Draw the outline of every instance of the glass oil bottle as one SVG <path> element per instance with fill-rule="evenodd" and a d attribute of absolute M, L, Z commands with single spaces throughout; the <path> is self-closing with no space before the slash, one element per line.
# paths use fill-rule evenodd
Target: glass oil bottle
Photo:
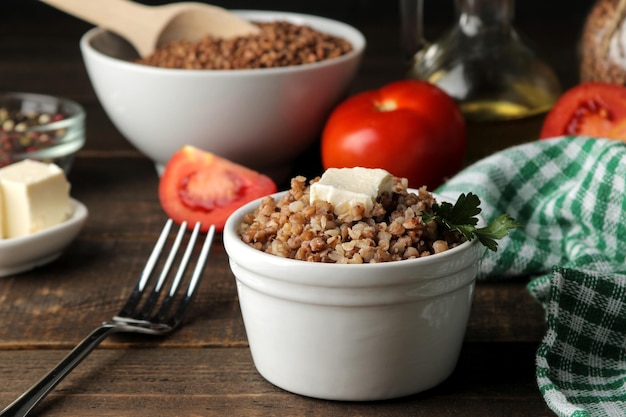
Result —
<path fill-rule="evenodd" d="M 513 26 L 514 0 L 455 0 L 457 23 L 442 37 L 431 44 L 423 39 L 423 0 L 400 0 L 405 52 L 410 60 L 408 77 L 426 80 L 437 85 L 457 100 L 466 120 L 468 136 L 468 148 L 466 162 L 471 163 L 492 153 L 510 146 L 537 139 L 546 114 L 552 107 L 562 92 L 560 84 L 552 69 L 537 57 L 531 48 L 525 44 Z"/>

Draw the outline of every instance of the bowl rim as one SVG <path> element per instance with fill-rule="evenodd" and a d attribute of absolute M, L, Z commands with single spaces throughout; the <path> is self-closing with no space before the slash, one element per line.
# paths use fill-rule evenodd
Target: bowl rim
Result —
<path fill-rule="evenodd" d="M 412 271 L 421 268 L 436 268 L 455 262 L 460 270 L 479 260 L 484 252 L 477 239 L 466 241 L 459 245 L 444 252 L 424 257 L 390 262 L 354 264 L 325 263 L 311 262 L 282 257 L 263 252 L 250 246 L 241 240 L 236 228 L 245 214 L 249 213 L 260 204 L 263 197 L 245 204 L 232 213 L 227 220 L 223 232 L 223 242 L 230 261 L 238 263 L 247 269 L 255 270 L 262 266 L 273 272 L 271 278 L 286 281 L 295 281 L 305 285 L 350 287 L 392 285 L 402 284 L 407 282 L 406 274 L 415 275 Z M 304 275 L 292 278 L 288 276 L 300 268 L 306 268 L 316 275 L 315 279 L 308 279 Z M 380 275 L 382 271 L 387 271 L 397 273 L 398 277 L 391 277 L 383 283 L 375 277 Z M 346 276 L 337 280 L 337 275 L 349 271 L 358 271 L 358 277 L 354 278 Z M 438 201 L 454 202 L 449 198 L 438 194 L 432 193 Z M 270 195 L 275 199 L 285 194 L 285 190 Z M 478 214 L 479 225 L 484 225 L 484 219 Z M 409 192 L 416 192 L 416 189 L 409 188 Z M 462 257 L 466 262 L 458 262 Z M 267 272 L 259 272 L 265 276 Z M 421 277 L 418 279 L 431 279 Z M 433 279 L 439 278 L 433 275 Z"/>
<path fill-rule="evenodd" d="M 310 14 L 267 10 L 261 10 L 236 9 L 230 11 L 243 17 L 257 19 L 261 21 L 269 21 L 282 19 L 299 24 L 308 24 L 315 29 L 318 24 L 331 25 L 335 28 L 340 28 L 350 34 L 350 38 L 324 29 L 324 32 L 343 37 L 352 43 L 353 50 L 346 54 L 330 59 L 303 65 L 296 65 L 279 67 L 229 70 L 213 69 L 194 69 L 166 68 L 137 64 L 124 59 L 110 56 L 94 48 L 91 43 L 95 37 L 108 32 L 105 28 L 97 27 L 92 28 L 83 34 L 79 42 L 80 48 L 84 55 L 89 54 L 113 65 L 131 70 L 148 74 L 159 74 L 163 76 L 179 76 L 184 73 L 191 77 L 196 76 L 205 76 L 210 73 L 214 77 L 231 77 L 251 75 L 272 75 L 302 72 L 317 68 L 321 68 L 338 65 L 360 57 L 366 46 L 366 39 L 362 32 L 350 25 L 341 21 Z"/>

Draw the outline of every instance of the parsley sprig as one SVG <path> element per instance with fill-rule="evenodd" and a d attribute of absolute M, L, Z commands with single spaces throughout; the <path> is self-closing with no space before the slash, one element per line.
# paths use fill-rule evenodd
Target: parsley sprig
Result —
<path fill-rule="evenodd" d="M 475 237 L 485 246 L 493 251 L 497 251 L 498 245 L 496 241 L 505 237 L 510 230 L 520 227 L 522 225 L 517 222 L 508 214 L 503 214 L 494 219 L 490 224 L 485 227 L 477 228 L 478 219 L 476 216 L 483 210 L 479 207 L 480 201 L 477 195 L 471 193 L 460 195 L 454 205 L 448 202 L 436 203 L 432 206 L 434 214 L 422 213 L 422 218 L 425 223 L 434 220 L 448 230 L 457 230 L 465 236 L 469 241 Z"/>

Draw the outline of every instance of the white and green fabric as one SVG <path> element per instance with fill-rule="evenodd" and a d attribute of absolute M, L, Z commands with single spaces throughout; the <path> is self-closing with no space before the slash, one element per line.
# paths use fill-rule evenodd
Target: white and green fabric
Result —
<path fill-rule="evenodd" d="M 461 193 L 474 192 L 481 200 L 482 215 L 489 221 L 500 214 L 508 213 L 524 226 L 500 241 L 498 252 L 486 251 L 478 279 L 504 279 L 515 276 L 531 276 L 528 290 L 546 308 L 547 332 L 537 351 L 536 370 L 538 386 L 549 407 L 559 416 L 626 416 L 626 142 L 579 137 L 565 137 L 521 145 L 499 152 L 468 167 L 437 190 L 439 194 L 454 197 Z"/>

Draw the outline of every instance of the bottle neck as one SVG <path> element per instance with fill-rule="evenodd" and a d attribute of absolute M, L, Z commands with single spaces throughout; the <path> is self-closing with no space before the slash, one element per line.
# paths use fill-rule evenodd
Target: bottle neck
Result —
<path fill-rule="evenodd" d="M 459 20 L 459 24 L 464 32 L 469 35 L 476 34 L 482 31 L 508 31 L 511 27 L 514 15 L 514 0 L 456 0 L 456 9 Z"/>

